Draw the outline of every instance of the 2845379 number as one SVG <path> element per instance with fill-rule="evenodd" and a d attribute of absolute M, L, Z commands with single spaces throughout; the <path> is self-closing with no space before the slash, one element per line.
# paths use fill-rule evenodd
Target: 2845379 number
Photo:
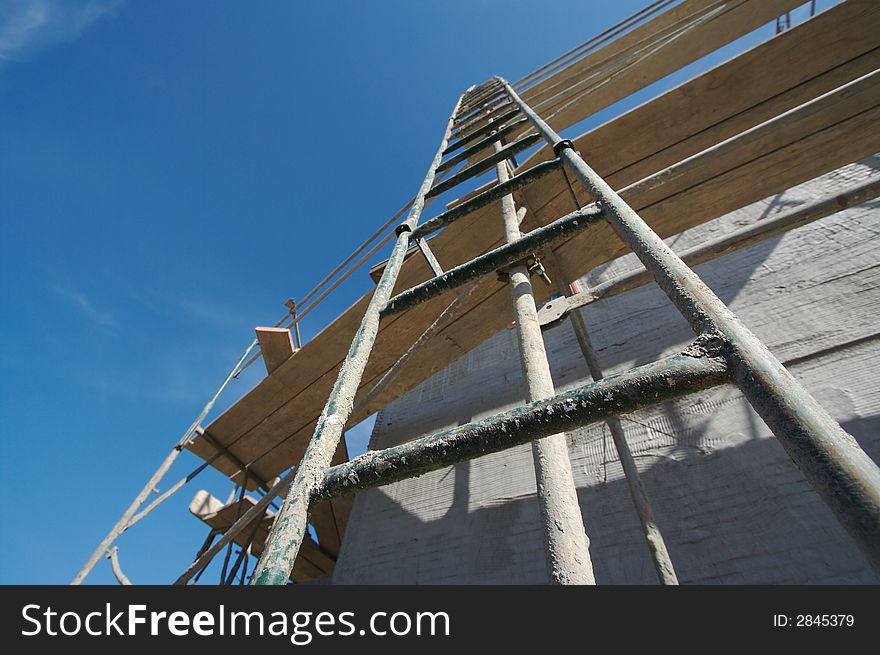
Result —
<path fill-rule="evenodd" d="M 774 627 L 852 627 L 855 621 L 854 616 L 850 614 L 799 614 L 792 616 L 781 614 L 776 614 L 773 618 L 773 623 Z"/>

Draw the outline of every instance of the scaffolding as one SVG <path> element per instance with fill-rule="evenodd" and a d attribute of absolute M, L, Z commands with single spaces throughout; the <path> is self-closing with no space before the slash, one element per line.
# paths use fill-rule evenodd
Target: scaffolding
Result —
<path fill-rule="evenodd" d="M 880 468 L 691 269 L 693 265 L 771 237 L 879 195 L 876 181 L 730 234 L 692 251 L 676 254 L 662 238 L 880 150 L 874 122 L 880 113 L 880 9 L 868 0 L 849 0 L 794 27 L 789 20 L 774 38 L 578 138 L 566 139 L 559 134 L 605 107 L 803 4 L 785 0 L 670 0 L 658 2 L 512 84 L 498 76 L 466 90 L 456 102 L 437 152 L 414 199 L 305 297 L 274 327 L 293 327 L 295 337 L 264 328 L 230 372 L 217 395 L 249 364 L 258 344 L 269 373 L 264 381 L 206 428 L 201 425 L 216 400 L 215 395 L 73 582 L 79 583 L 106 553 L 123 580 L 113 541 L 208 465 L 213 465 L 236 482 L 237 501 L 201 497 L 190 510 L 211 526 L 209 537 L 177 584 L 192 582 L 225 547 L 222 582 L 245 581 L 248 555 L 258 555 L 253 584 L 284 584 L 329 575 L 341 543 L 353 493 L 531 442 L 549 583 L 594 584 L 588 534 L 580 512 L 564 434 L 568 430 L 604 420 L 609 427 L 659 582 L 677 585 L 678 579 L 618 416 L 718 385 L 736 385 L 878 572 L 880 568 Z M 343 431 L 427 378 L 425 361 L 433 371 L 499 329 L 513 308 L 528 403 L 481 420 L 348 459 Z M 653 281 L 692 327 L 695 340 L 679 354 L 605 378 L 578 308 Z M 302 343 L 298 321 L 342 282 L 345 266 L 357 267 L 393 240 L 390 258 L 374 270 L 376 288 L 311 342 Z M 593 381 L 561 393 L 554 389 L 540 327 L 569 319 Z M 592 289 L 577 288 L 577 277 L 624 252 L 635 253 L 645 269 Z M 145 500 L 185 447 L 206 462 L 142 510 Z M 448 203 L 445 210 L 422 222 L 429 201 L 492 172 L 494 179 Z M 767 72 L 768 61 L 793 61 L 791 70 Z M 436 336 L 455 335 L 456 349 Z M 241 550 L 229 569 L 233 543 Z M 745 189 L 742 181 L 766 176 Z M 462 262 L 444 270 L 441 260 Z"/>

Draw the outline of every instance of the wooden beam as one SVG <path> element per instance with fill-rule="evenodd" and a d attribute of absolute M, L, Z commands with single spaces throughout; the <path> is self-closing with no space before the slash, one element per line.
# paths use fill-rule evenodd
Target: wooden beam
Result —
<path fill-rule="evenodd" d="M 189 512 L 213 528 L 223 533 L 240 516 L 257 503 L 252 497 L 245 496 L 241 503 L 237 500 L 227 505 L 204 490 L 199 490 L 189 505 Z M 292 573 L 291 578 L 299 582 L 314 580 L 331 575 L 336 560 L 319 547 L 310 536 L 306 535 Z M 252 554 L 259 557 L 263 550 L 274 518 L 273 514 L 267 514 L 258 528 L 250 545 Z M 233 539 L 238 546 L 244 547 L 244 542 L 250 531 L 246 529 Z"/>
<path fill-rule="evenodd" d="M 765 25 L 777 17 L 803 4 L 803 0 L 687 0 L 566 67 L 520 94 L 556 131 L 564 130 L 729 43 Z M 516 138 L 526 130 L 527 125 L 510 134 L 510 139 Z M 472 160 L 481 158 L 482 153 L 477 153 Z"/>
<path fill-rule="evenodd" d="M 268 327 L 257 327 L 255 330 L 263 360 L 267 369 L 267 373 L 271 374 L 292 356 L 297 351 L 294 347 L 290 330 L 286 328 Z"/>

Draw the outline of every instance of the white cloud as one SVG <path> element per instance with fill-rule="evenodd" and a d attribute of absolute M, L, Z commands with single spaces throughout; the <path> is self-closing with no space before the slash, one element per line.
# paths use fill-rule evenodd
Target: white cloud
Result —
<path fill-rule="evenodd" d="M 208 323 L 220 328 L 228 328 L 250 330 L 254 327 L 238 313 L 225 311 L 217 305 L 201 300 L 182 299 L 178 301 L 178 305 L 190 318 L 202 323 Z"/>
<path fill-rule="evenodd" d="M 60 284 L 55 286 L 54 291 L 62 298 L 77 309 L 90 320 L 99 325 L 109 328 L 114 328 L 117 324 L 115 317 L 110 311 L 100 309 L 96 307 L 85 293 L 70 288 Z"/>
<path fill-rule="evenodd" d="M 58 44 L 74 41 L 91 25 L 112 12 L 121 4 L 124 0 L 1 0 L 0 5 L 0 66 L 9 62 L 19 60 Z"/>

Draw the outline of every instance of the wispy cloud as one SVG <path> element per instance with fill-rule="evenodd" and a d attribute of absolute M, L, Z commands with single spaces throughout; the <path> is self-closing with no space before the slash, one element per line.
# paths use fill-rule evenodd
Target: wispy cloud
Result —
<path fill-rule="evenodd" d="M 75 41 L 90 26 L 116 9 L 124 0 L 3 0 L 0 4 L 0 67 L 12 61 L 20 60 L 58 44 Z"/>
<path fill-rule="evenodd" d="M 251 324 L 237 313 L 227 312 L 218 306 L 205 301 L 199 300 L 182 299 L 178 301 L 178 306 L 191 318 L 201 323 L 208 323 L 220 328 L 251 329 Z"/>
<path fill-rule="evenodd" d="M 117 324 L 116 319 L 112 312 L 96 307 L 85 293 L 71 288 L 65 285 L 57 284 L 54 288 L 55 293 L 75 308 L 79 310 L 87 319 L 101 326 L 109 328 L 115 328 Z"/>

